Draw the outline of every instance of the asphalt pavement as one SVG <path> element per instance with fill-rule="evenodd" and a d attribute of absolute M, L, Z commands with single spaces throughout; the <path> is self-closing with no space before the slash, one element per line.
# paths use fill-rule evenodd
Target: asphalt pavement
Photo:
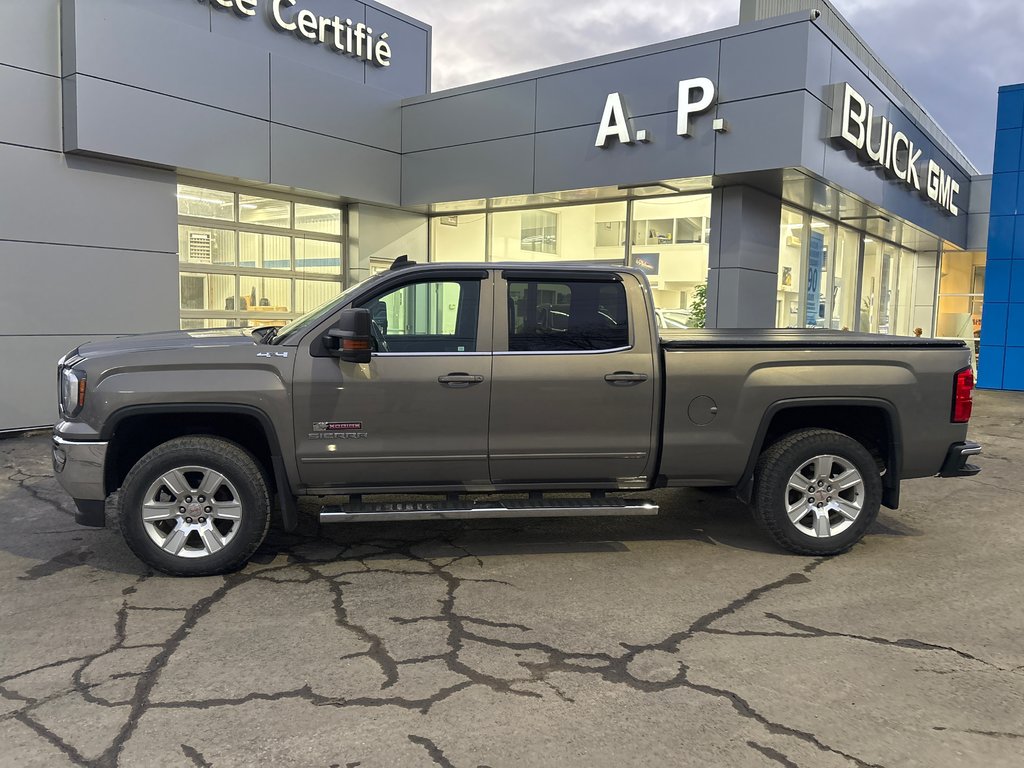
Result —
<path fill-rule="evenodd" d="M 688 490 L 658 492 L 662 515 L 651 518 L 404 523 L 335 527 L 293 535 L 274 532 L 247 568 L 225 578 L 175 579 L 152 574 L 131 555 L 115 530 L 76 527 L 71 503 L 52 478 L 46 434 L 0 439 L 0 765 L 7 766 L 458 766 L 986 766 L 1024 766 L 1024 394 L 979 392 L 971 437 L 984 444 L 983 473 L 973 479 L 908 481 L 900 511 L 884 510 L 865 541 L 841 557 L 814 559 L 784 554 L 756 528 L 747 510 L 727 495 Z"/>

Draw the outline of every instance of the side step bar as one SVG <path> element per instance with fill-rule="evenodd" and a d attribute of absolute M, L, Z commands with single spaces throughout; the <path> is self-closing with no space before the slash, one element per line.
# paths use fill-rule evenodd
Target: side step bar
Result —
<path fill-rule="evenodd" d="M 320 523 L 339 523 L 414 520 L 438 520 L 484 518 L 538 518 L 606 516 L 649 516 L 658 514 L 660 508 L 651 501 L 611 497 L 511 500 L 402 502 L 390 503 L 356 503 L 343 506 L 324 506 L 319 515 Z"/>

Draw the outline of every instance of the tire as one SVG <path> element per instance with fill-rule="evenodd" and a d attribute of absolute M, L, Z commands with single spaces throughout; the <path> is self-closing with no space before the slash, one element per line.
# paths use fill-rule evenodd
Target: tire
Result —
<path fill-rule="evenodd" d="M 755 468 L 754 509 L 755 517 L 776 543 L 790 552 L 803 555 L 833 555 L 845 552 L 862 539 L 877 517 L 881 501 L 882 485 L 877 462 L 864 445 L 845 434 L 825 429 L 802 429 L 786 435 L 763 452 Z"/>
<path fill-rule="evenodd" d="M 142 457 L 129 472 L 119 494 L 118 520 L 123 537 L 134 554 L 152 568 L 171 576 L 208 576 L 229 573 L 243 566 L 264 540 L 270 523 L 270 503 L 267 480 L 256 459 L 237 444 L 212 436 L 188 436 L 171 440 L 158 446 Z"/>

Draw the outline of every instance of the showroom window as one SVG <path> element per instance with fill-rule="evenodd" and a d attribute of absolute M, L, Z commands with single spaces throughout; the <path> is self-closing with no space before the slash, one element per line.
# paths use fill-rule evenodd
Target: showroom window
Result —
<path fill-rule="evenodd" d="M 882 334 L 912 335 L 913 331 L 913 297 L 916 275 L 917 258 L 915 252 L 903 250 L 894 244 L 788 207 L 783 207 L 780 234 L 776 316 L 776 326 L 780 328 L 826 328 Z"/>
<path fill-rule="evenodd" d="M 205 183 L 181 183 L 177 187 L 180 309 L 182 329 L 279 326 L 341 294 L 344 277 L 342 266 L 343 226 L 342 211 L 338 206 L 269 195 L 249 189 L 212 188 Z"/>
<path fill-rule="evenodd" d="M 538 210 L 540 211 L 525 211 L 520 215 L 521 227 L 521 250 L 550 254 L 558 254 L 558 213 L 554 211 Z"/>
<path fill-rule="evenodd" d="M 708 194 L 661 195 L 627 200 L 530 208 L 530 196 L 471 201 L 460 204 L 472 211 L 441 213 L 430 218 L 431 260 L 441 262 L 529 262 L 576 261 L 616 265 L 632 264 L 647 273 L 658 310 L 655 320 L 661 328 L 684 328 L 692 325 L 691 310 L 707 283 L 712 197 Z M 575 190 L 573 196 L 594 196 L 607 190 Z M 624 191 L 616 189 L 612 193 L 622 195 Z"/>
<path fill-rule="evenodd" d="M 650 282 L 656 305 L 656 323 L 659 328 L 669 329 L 690 327 L 701 324 L 692 317 L 692 309 L 707 281 L 711 214 L 711 195 L 690 195 L 637 200 L 632 204 L 631 249 L 630 262 L 646 273 Z"/>
<path fill-rule="evenodd" d="M 984 252 L 961 251 L 946 243 L 941 260 L 936 336 L 965 339 L 973 345 L 980 337 L 984 295 L 986 256 Z"/>
<path fill-rule="evenodd" d="M 588 261 L 623 265 L 625 258 L 625 231 L 627 208 L 625 201 L 590 205 L 571 205 L 547 209 L 499 210 L 490 214 L 490 247 L 491 261 L 502 262 Z"/>

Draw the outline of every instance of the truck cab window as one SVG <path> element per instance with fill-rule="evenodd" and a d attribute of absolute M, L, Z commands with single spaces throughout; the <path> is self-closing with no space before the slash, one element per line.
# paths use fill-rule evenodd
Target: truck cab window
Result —
<path fill-rule="evenodd" d="M 380 353 L 451 353 L 476 351 L 480 288 L 479 281 L 434 280 L 409 283 L 360 302 L 358 306 L 370 310 L 374 328 L 374 336 Z"/>
<path fill-rule="evenodd" d="M 508 301 L 509 334 L 508 345 L 509 351 L 597 351 L 629 347 L 628 313 L 624 286 L 617 282 L 566 281 L 562 282 L 510 281 Z"/>

